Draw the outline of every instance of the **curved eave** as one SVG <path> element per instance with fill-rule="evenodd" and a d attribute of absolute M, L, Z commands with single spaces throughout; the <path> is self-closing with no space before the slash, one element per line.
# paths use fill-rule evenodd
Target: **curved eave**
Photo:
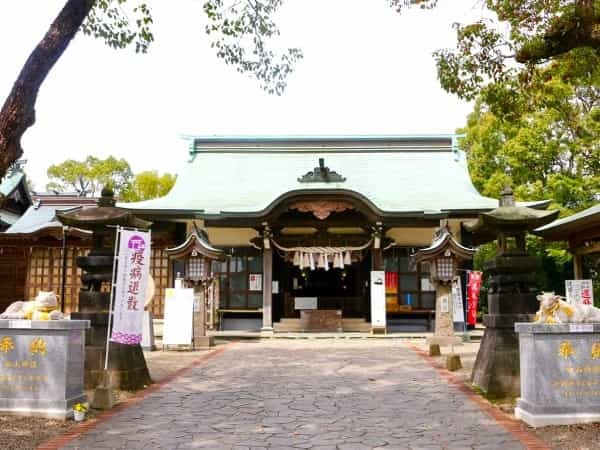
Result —
<path fill-rule="evenodd" d="M 30 232 L 12 233 L 0 233 L 0 241 L 19 240 L 38 240 L 47 237 L 51 237 L 59 240 L 63 240 L 63 227 L 60 225 L 54 225 L 41 228 Z M 67 232 L 67 239 L 70 237 L 74 237 L 85 240 L 92 237 L 92 231 L 83 230 L 78 228 L 70 228 Z"/>
<path fill-rule="evenodd" d="M 475 253 L 475 250 L 464 246 L 457 242 L 451 234 L 446 234 L 443 238 L 436 241 L 429 247 L 420 250 L 415 253 L 415 258 L 416 262 L 420 262 L 432 259 L 441 255 L 448 249 L 450 249 L 452 253 L 460 259 L 471 259 Z"/>
<path fill-rule="evenodd" d="M 434 210 L 394 211 L 380 209 L 374 203 L 361 193 L 346 189 L 299 189 L 289 191 L 277 197 L 265 208 L 255 211 L 221 211 L 217 213 L 208 213 L 204 210 L 182 209 L 173 209 L 153 208 L 151 203 L 149 208 L 129 207 L 124 203 L 118 206 L 137 215 L 187 219 L 220 219 L 237 218 L 260 219 L 267 217 L 277 209 L 282 203 L 291 202 L 297 199 L 337 197 L 342 197 L 351 199 L 360 207 L 377 219 L 392 218 L 418 218 L 441 219 L 451 217 L 470 216 L 490 211 L 494 208 L 474 208 Z"/>
<path fill-rule="evenodd" d="M 76 228 L 84 226 L 87 228 L 97 228 L 112 225 L 118 225 L 126 227 L 145 229 L 149 229 L 152 224 L 151 221 L 144 220 L 137 217 L 128 211 L 123 214 L 118 216 L 108 218 L 104 217 L 82 216 L 77 217 L 72 213 L 56 213 L 56 217 L 62 224 Z"/>
<path fill-rule="evenodd" d="M 176 247 L 165 249 L 165 251 L 170 258 L 179 259 L 188 256 L 195 250 L 203 256 L 209 259 L 213 259 L 217 260 L 223 258 L 224 252 L 211 246 L 195 234 L 193 234 L 188 237 L 184 243 Z"/>

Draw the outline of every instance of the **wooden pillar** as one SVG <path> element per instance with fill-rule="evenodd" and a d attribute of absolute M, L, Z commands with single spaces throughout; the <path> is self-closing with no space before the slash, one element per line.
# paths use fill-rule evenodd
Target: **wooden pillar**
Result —
<path fill-rule="evenodd" d="M 262 331 L 273 331 L 272 322 L 272 278 L 273 258 L 272 249 L 266 247 L 263 251 L 263 310 Z"/>
<path fill-rule="evenodd" d="M 372 248 L 372 253 L 371 270 L 384 270 L 383 257 L 383 253 L 381 248 Z"/>
<path fill-rule="evenodd" d="M 574 254 L 573 256 L 574 272 L 574 278 L 578 280 L 583 278 L 582 256 L 581 254 Z"/>

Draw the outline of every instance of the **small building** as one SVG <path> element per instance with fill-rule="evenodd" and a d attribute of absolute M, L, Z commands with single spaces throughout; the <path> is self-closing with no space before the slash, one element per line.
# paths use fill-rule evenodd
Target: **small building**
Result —
<path fill-rule="evenodd" d="M 549 241 L 564 241 L 568 243 L 569 247 L 569 251 L 573 254 L 574 270 L 574 275 L 575 279 L 580 279 L 587 278 L 594 279 L 597 291 L 599 282 L 598 275 L 600 271 L 600 203 L 567 217 L 556 220 L 553 222 L 537 229 L 534 232 Z"/>
<path fill-rule="evenodd" d="M 385 270 L 388 323 L 405 323 L 420 310 L 427 319 L 435 306 L 435 291 L 429 280 L 428 263 L 412 264 L 411 257 L 417 249 L 430 245 L 435 230 L 443 220 L 458 240 L 464 239 L 461 223 L 497 206 L 497 200 L 480 195 L 470 180 L 465 153 L 457 148 L 454 135 L 438 136 L 278 137 L 190 137 L 189 161 L 179 174 L 174 187 L 165 197 L 136 203 L 121 204 L 160 227 L 172 222 L 181 226 L 174 245 L 181 244 L 192 231 L 194 222 L 205 231 L 212 246 L 224 250 L 227 260 L 213 264 L 214 275 L 219 281 L 219 315 L 223 329 L 295 330 L 299 326 L 298 298 L 317 298 L 316 309 L 339 309 L 342 313 L 345 329 L 368 329 L 370 320 L 369 277 L 371 270 Z"/>
<path fill-rule="evenodd" d="M 28 190 L 26 175 L 21 169 L 21 165 L 18 165 L 10 170 L 0 184 L 0 232 L 3 232 L 16 222 L 32 204 L 32 199 Z"/>

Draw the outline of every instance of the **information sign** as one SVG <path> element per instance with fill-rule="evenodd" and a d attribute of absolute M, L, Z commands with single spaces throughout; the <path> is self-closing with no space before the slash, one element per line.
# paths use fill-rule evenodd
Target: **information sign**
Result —
<path fill-rule="evenodd" d="M 385 286 L 385 271 L 371 271 L 370 278 L 371 284 L 371 324 L 372 328 L 386 328 L 386 309 Z"/>
<path fill-rule="evenodd" d="M 164 318 L 163 331 L 163 345 L 191 345 L 193 335 L 192 331 L 193 323 L 194 301 L 194 290 L 189 288 L 183 289 L 175 289 L 167 288 L 165 294 Z"/>

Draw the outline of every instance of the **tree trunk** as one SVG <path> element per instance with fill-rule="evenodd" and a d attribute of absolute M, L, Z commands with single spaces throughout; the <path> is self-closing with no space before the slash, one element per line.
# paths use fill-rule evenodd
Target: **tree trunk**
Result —
<path fill-rule="evenodd" d="M 63 53 L 77 32 L 93 6 L 95 0 L 67 0 L 64 6 L 41 41 L 37 45 L 25 63 L 10 93 L 0 111 L 0 178 L 4 176 L 10 165 L 22 156 L 21 138 L 27 129 L 35 123 L 35 104 L 39 88 L 54 65 Z"/>

